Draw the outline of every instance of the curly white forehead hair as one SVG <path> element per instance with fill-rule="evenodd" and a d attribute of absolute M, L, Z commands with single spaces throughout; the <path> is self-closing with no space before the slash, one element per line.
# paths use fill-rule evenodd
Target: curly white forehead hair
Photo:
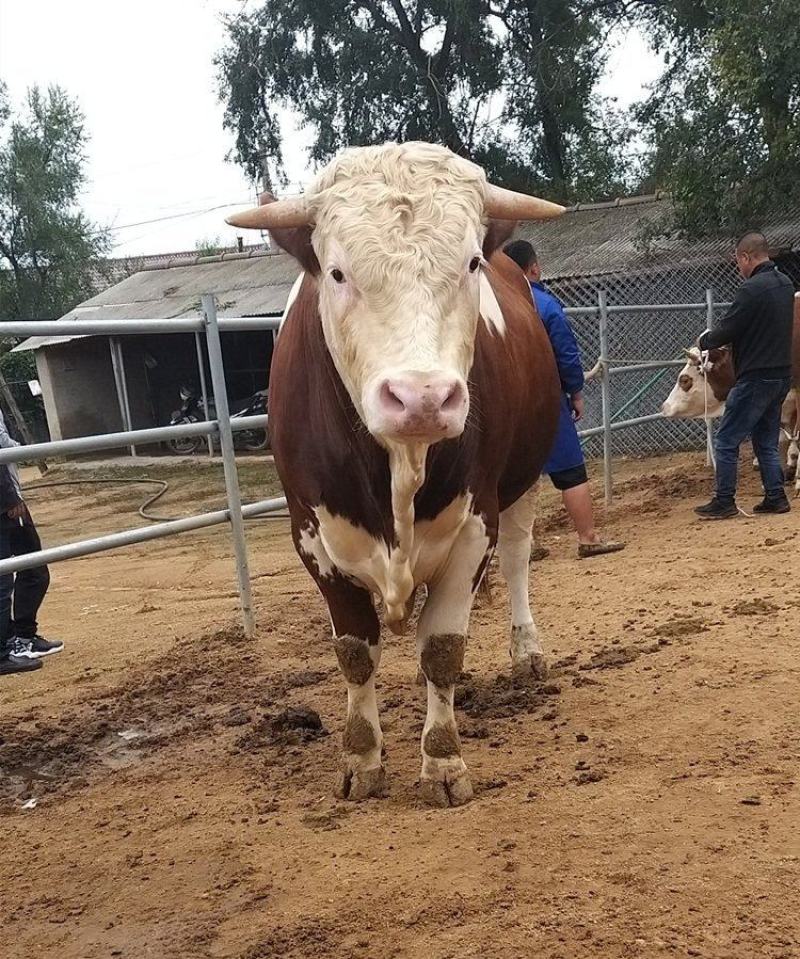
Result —
<path fill-rule="evenodd" d="M 332 238 L 347 252 L 360 281 L 368 287 L 385 283 L 387 261 L 401 270 L 406 265 L 430 280 L 455 281 L 461 276 L 464 244 L 478 245 L 485 231 L 484 216 L 486 177 L 482 168 L 440 146 L 419 142 L 346 149 L 318 174 L 304 196 L 315 221 L 314 246 L 322 260 L 328 252 L 326 246 Z M 374 263 L 378 253 L 381 263 Z"/>

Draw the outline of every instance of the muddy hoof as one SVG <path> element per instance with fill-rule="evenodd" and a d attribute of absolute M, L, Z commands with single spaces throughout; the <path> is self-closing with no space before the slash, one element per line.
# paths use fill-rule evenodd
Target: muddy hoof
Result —
<path fill-rule="evenodd" d="M 464 772 L 449 781 L 443 781 L 424 778 L 420 780 L 419 794 L 421 799 L 428 805 L 439 808 L 456 807 L 468 803 L 473 797 L 474 793 L 468 774 Z"/>
<path fill-rule="evenodd" d="M 543 682 L 547 677 L 549 671 L 546 659 L 543 654 L 530 654 L 532 655 L 512 664 L 512 677 L 514 680 Z"/>
<path fill-rule="evenodd" d="M 374 769 L 350 772 L 346 770 L 342 776 L 342 780 L 336 791 L 337 798 L 357 802 L 372 798 L 385 798 L 388 794 L 385 768 L 382 766 Z"/>

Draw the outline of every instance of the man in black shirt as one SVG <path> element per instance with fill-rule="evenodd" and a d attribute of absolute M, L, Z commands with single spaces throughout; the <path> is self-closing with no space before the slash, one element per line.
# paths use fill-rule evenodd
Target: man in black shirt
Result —
<path fill-rule="evenodd" d="M 737 516 L 738 510 L 735 501 L 739 447 L 750 436 L 758 460 L 765 493 L 765 499 L 753 509 L 757 513 L 786 513 L 790 505 L 785 493 L 778 449 L 781 408 L 790 386 L 794 288 L 791 282 L 770 259 L 768 243 L 762 232 L 749 232 L 740 239 L 736 248 L 736 263 L 745 281 L 739 289 L 732 305 L 718 327 L 700 336 L 699 345 L 703 351 L 726 346 L 732 347 L 736 382 L 727 399 L 726 408 L 715 439 L 716 464 L 716 494 L 709 504 L 695 508 L 703 519 L 723 519 Z"/>

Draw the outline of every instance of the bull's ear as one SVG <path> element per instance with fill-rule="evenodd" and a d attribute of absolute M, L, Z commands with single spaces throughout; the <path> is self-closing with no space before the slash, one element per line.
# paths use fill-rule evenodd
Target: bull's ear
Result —
<path fill-rule="evenodd" d="M 482 249 L 484 259 L 488 260 L 492 253 L 499 249 L 510 239 L 514 232 L 517 224 L 516 220 L 506 220 L 490 219 L 484 239 Z"/>
<path fill-rule="evenodd" d="M 279 247 L 295 258 L 304 270 L 316 276 L 320 273 L 320 264 L 311 242 L 312 230 L 311 226 L 280 228 L 270 230 L 270 234 Z"/>

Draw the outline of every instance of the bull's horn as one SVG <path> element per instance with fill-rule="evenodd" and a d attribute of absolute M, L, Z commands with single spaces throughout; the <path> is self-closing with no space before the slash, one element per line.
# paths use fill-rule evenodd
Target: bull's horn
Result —
<path fill-rule="evenodd" d="M 258 229 L 263 230 L 298 227 L 308 225 L 312 222 L 307 206 L 303 198 L 296 198 L 268 202 L 260 206 L 234 214 L 226 218 L 226 223 L 232 226 L 247 229 Z"/>
<path fill-rule="evenodd" d="M 515 220 L 537 220 L 554 218 L 566 212 L 564 206 L 536 197 L 512 191 L 487 183 L 485 198 L 485 210 L 488 216 L 496 219 Z"/>

